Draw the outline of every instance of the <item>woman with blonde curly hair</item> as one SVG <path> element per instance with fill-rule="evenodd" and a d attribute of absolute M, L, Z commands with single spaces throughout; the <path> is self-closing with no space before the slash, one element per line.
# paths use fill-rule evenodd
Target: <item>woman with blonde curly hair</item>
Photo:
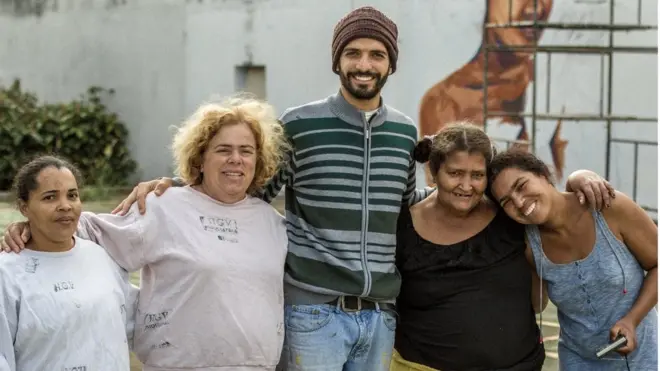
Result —
<path fill-rule="evenodd" d="M 159 196 L 151 195 L 145 200 L 151 212 L 141 215 L 135 206 L 125 215 L 82 213 L 77 234 L 98 243 L 127 271 L 141 270 L 141 286 L 134 338 L 134 350 L 147 371 L 202 370 L 273 370 L 278 363 L 284 335 L 283 316 L 283 275 L 287 244 L 287 237 L 283 218 L 269 205 L 252 195 L 273 175 L 280 163 L 287 144 L 281 127 L 271 106 L 257 100 L 232 98 L 223 103 L 202 105 L 178 130 L 172 143 L 177 173 L 190 185 L 176 188 Z M 19 223 L 8 227 L 20 234 L 27 226 Z"/>

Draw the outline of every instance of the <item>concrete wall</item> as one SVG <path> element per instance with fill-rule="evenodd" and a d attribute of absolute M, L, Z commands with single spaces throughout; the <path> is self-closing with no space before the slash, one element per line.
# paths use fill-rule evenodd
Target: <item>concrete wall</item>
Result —
<path fill-rule="evenodd" d="M 180 2 L 164 1 L 117 3 L 90 0 L 86 1 L 51 1 L 41 15 L 20 13 L 16 14 L 6 9 L 0 19 L 0 81 L 7 82 L 16 77 L 22 78 L 26 89 L 36 91 L 41 98 L 50 101 L 66 100 L 83 93 L 91 84 L 117 90 L 115 96 L 108 101 L 110 109 L 116 111 L 129 127 L 131 138 L 130 148 L 138 161 L 143 178 L 167 174 L 170 161 L 167 146 L 171 136 L 166 127 L 177 122 L 185 113 L 184 103 L 186 98 L 185 71 L 186 66 L 185 35 L 186 16 L 184 4 Z"/>
<path fill-rule="evenodd" d="M 334 24 L 347 11 L 361 5 L 374 4 L 398 22 L 400 33 L 399 71 L 389 79 L 384 93 L 386 101 L 416 119 L 421 97 L 427 89 L 459 68 L 471 59 L 481 41 L 484 0 L 192 0 L 0 0 L 0 83 L 20 76 L 25 86 L 49 101 L 65 100 L 77 95 L 93 84 L 115 89 L 118 93 L 108 103 L 128 124 L 131 134 L 131 149 L 140 165 L 140 179 L 170 174 L 171 160 L 168 148 L 172 125 L 176 125 L 201 102 L 210 98 L 234 93 L 242 77 L 237 75 L 237 66 L 250 65 L 265 66 L 265 96 L 280 110 L 323 97 L 338 90 L 338 78 L 330 69 L 330 43 Z M 539 57 L 537 101 L 546 102 L 545 85 L 552 80 L 550 103 L 554 111 L 563 106 L 575 112 L 596 112 L 599 102 L 599 60 L 598 56 L 554 55 L 550 78 L 546 78 L 544 55 Z M 657 55 L 616 55 L 614 63 L 614 88 L 613 100 L 615 113 L 657 117 Z M 568 141 L 565 175 L 578 168 L 590 168 L 605 174 L 605 123 L 564 122 L 564 136 Z M 607 22 L 607 1 L 585 0 L 555 0 L 550 21 Z M 540 44 L 603 45 L 607 40 L 605 32 L 547 30 Z M 657 206 L 657 147 L 642 150 L 640 158 L 646 160 L 640 194 L 646 205 Z M 632 150 L 624 145 L 613 153 L 612 181 L 623 191 L 632 192 Z M 657 125 L 620 123 L 615 125 L 615 135 L 642 139 L 657 138 Z M 655 45 L 658 32 L 637 32 L 615 38 L 618 44 Z M 617 22 L 636 22 L 636 1 L 616 0 Z M 536 128 L 539 153 L 549 157 L 548 141 L 556 124 L 539 122 Z M 643 0 L 643 23 L 657 24 L 658 0 Z M 511 138 L 512 130 L 489 123 L 489 134 Z M 529 87 L 526 100 L 532 101 Z"/>

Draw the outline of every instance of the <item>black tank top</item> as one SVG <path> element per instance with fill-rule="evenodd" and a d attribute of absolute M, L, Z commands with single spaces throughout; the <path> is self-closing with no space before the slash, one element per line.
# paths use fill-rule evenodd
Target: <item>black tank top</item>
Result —
<path fill-rule="evenodd" d="M 524 227 L 508 217 L 503 211 L 499 211 L 486 228 L 467 240 L 451 245 L 436 245 L 422 238 L 414 229 L 408 207 L 404 207 L 399 217 L 397 237 L 397 266 L 402 276 L 402 289 L 397 301 L 399 320 L 396 332 L 395 347 L 404 359 L 443 371 L 458 370 L 541 370 L 545 355 L 531 300 L 531 269 L 525 258 Z"/>

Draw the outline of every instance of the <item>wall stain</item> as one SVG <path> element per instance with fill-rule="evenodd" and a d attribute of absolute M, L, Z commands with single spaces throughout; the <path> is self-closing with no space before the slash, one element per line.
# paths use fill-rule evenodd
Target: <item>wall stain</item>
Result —
<path fill-rule="evenodd" d="M 126 5 L 128 0 L 106 0 L 106 3 L 105 8 L 107 9 L 111 9 L 116 8 L 121 6 Z"/>
<path fill-rule="evenodd" d="M 244 25 L 244 29 L 246 37 L 246 42 L 244 47 L 246 58 L 245 65 L 252 65 L 254 60 L 253 49 L 254 39 L 253 41 L 254 33 L 254 25 L 256 6 L 253 0 L 244 0 L 243 2 L 247 15 L 246 20 Z"/>
<path fill-rule="evenodd" d="M 31 16 L 35 16 L 40 17 L 45 12 L 47 7 L 54 5 L 57 9 L 57 0 L 0 0 L 0 13 L 18 17 Z"/>
<path fill-rule="evenodd" d="M 65 5 L 61 4 L 64 0 L 0 0 L 0 14 L 16 17 L 40 17 L 47 13 L 52 13 L 64 10 Z M 75 7 L 81 8 L 98 6 L 108 10 L 120 7 L 128 4 L 128 0 L 77 0 L 74 2 L 68 2 L 70 8 L 75 6 L 71 4 L 76 4 Z"/>

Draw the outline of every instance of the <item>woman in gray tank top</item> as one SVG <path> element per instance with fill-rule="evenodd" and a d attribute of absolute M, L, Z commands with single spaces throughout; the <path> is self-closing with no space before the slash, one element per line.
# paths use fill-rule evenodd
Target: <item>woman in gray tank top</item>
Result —
<path fill-rule="evenodd" d="M 546 165 L 532 154 L 520 151 L 508 151 L 495 156 L 489 167 L 490 192 L 493 197 L 514 220 L 527 225 L 527 244 L 533 255 L 535 267 L 547 290 L 549 298 L 557 307 L 560 326 L 559 359 L 561 370 L 657 370 L 657 290 L 657 227 L 647 213 L 626 195 L 617 192 L 612 202 L 600 212 L 591 210 L 580 204 L 572 193 L 561 192 L 552 185 L 550 173 Z M 620 335 L 626 336 L 627 342 L 623 347 L 600 358 L 595 354 Z"/>

